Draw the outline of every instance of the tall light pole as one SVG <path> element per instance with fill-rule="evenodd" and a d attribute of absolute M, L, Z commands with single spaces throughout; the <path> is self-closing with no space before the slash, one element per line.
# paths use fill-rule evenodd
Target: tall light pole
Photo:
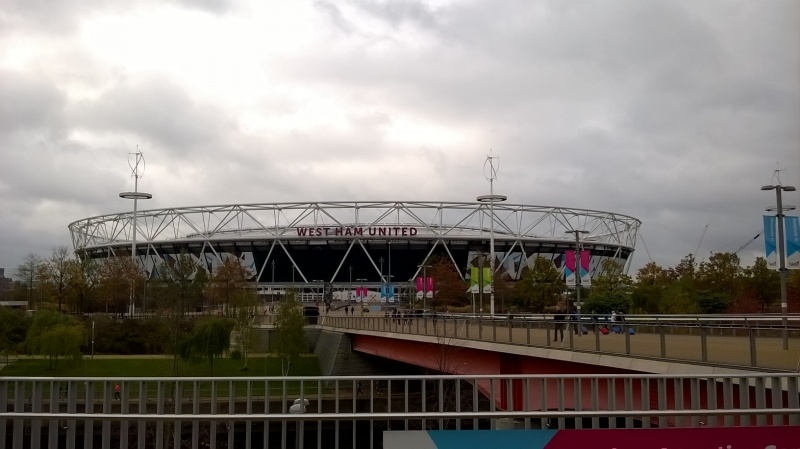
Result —
<path fill-rule="evenodd" d="M 761 190 L 775 190 L 776 194 L 777 208 L 776 213 L 778 228 L 778 241 L 779 271 L 780 285 L 782 322 L 783 328 L 782 337 L 784 350 L 788 350 L 788 309 L 786 280 L 787 270 L 785 266 L 784 218 L 784 207 L 782 201 L 782 191 L 796 191 L 795 186 L 769 185 L 761 186 Z"/>
<path fill-rule="evenodd" d="M 353 279 L 352 278 L 352 273 L 353 269 L 352 265 L 350 266 L 349 267 L 349 286 L 348 295 L 347 300 L 348 298 L 348 304 L 352 303 L 351 302 L 352 288 Z"/>
<path fill-rule="evenodd" d="M 132 199 L 134 203 L 132 222 L 132 244 L 131 257 L 135 267 L 138 269 L 139 265 L 136 250 L 137 226 L 137 214 L 138 200 L 152 199 L 152 195 L 148 193 L 138 191 L 138 179 L 143 176 L 145 165 L 145 161 L 141 152 L 137 148 L 137 152 L 128 154 L 134 158 L 132 163 L 129 156 L 129 164 L 132 170 L 132 175 L 135 180 L 135 187 L 133 192 L 120 192 L 119 197 L 126 199 Z M 133 315 L 135 311 L 134 297 L 133 293 L 134 289 L 132 284 L 130 294 L 129 315 Z M 142 166 L 141 174 L 139 168 L 140 162 Z"/>
<path fill-rule="evenodd" d="M 484 166 L 484 170 L 486 177 L 490 184 L 490 194 L 476 197 L 478 202 L 489 203 L 491 220 L 490 221 L 490 277 L 489 281 L 490 287 L 490 315 L 495 315 L 494 298 L 494 283 L 495 269 L 494 265 L 495 261 L 494 248 L 494 232 L 495 218 L 493 210 L 494 203 L 506 201 L 507 197 L 503 195 L 495 195 L 493 192 L 493 182 L 497 177 L 497 171 L 499 168 L 499 160 L 496 167 L 494 162 L 499 157 L 493 157 L 490 152 L 485 161 Z"/>
<path fill-rule="evenodd" d="M 581 308 L 581 277 L 580 244 L 580 235 L 589 233 L 588 231 L 574 229 L 565 232 L 568 234 L 575 234 L 575 259 L 576 265 L 575 269 L 576 281 L 576 312 L 578 323 L 578 329 L 579 336 L 582 335 L 580 324 Z"/>

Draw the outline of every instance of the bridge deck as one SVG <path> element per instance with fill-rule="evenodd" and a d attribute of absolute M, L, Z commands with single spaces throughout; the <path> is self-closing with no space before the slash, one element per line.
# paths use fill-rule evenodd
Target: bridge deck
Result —
<path fill-rule="evenodd" d="M 800 329 L 794 328 L 789 331 L 789 350 L 782 349 L 781 329 L 766 327 L 718 326 L 654 325 L 629 321 L 620 325 L 623 333 L 603 335 L 599 332 L 599 326 L 586 325 L 587 334 L 581 335 L 570 332 L 573 326 L 565 326 L 564 340 L 555 341 L 554 322 L 545 320 L 517 319 L 482 319 L 471 317 L 462 318 L 454 315 L 445 317 L 400 319 L 370 316 L 346 316 L 342 314 L 334 314 L 320 318 L 320 325 L 333 328 L 431 336 L 449 344 L 453 340 L 472 340 L 623 356 L 740 368 L 797 372 L 800 368 Z M 636 330 L 633 336 L 627 332 L 628 326 Z"/>

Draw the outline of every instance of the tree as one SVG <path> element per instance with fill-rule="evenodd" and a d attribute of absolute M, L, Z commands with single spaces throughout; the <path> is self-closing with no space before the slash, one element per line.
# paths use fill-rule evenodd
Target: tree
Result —
<path fill-rule="evenodd" d="M 306 337 L 304 329 L 305 319 L 303 315 L 303 306 L 297 301 L 293 292 L 289 292 L 286 296 L 279 304 L 275 313 L 274 320 L 274 326 L 275 348 L 281 360 L 282 375 L 287 377 L 292 362 L 298 355 L 307 351 L 307 346 Z"/>
<path fill-rule="evenodd" d="M 211 316 L 196 321 L 193 328 L 192 334 L 181 342 L 180 347 L 180 353 L 182 358 L 188 359 L 194 361 L 206 360 L 209 362 L 210 374 L 213 374 L 213 365 L 214 359 L 218 357 L 226 351 L 230 346 L 230 335 L 233 325 L 231 320 L 219 317 Z"/>
<path fill-rule="evenodd" d="M 81 356 L 80 347 L 84 339 L 84 329 L 81 323 L 66 315 L 59 313 L 45 310 L 37 311 L 25 341 L 25 346 L 28 353 L 47 356 L 49 360 L 49 369 L 54 369 L 57 365 L 59 357 L 70 356 L 78 360 Z"/>
<path fill-rule="evenodd" d="M 443 308 L 449 306 L 463 306 L 468 304 L 467 296 L 468 284 L 463 279 L 449 259 L 437 257 L 431 259 L 426 274 L 428 277 L 432 277 L 434 281 L 434 287 L 433 298 L 430 302 L 434 308 Z"/>
<path fill-rule="evenodd" d="M 73 284 L 70 277 L 74 272 L 69 265 L 76 263 L 74 260 L 70 259 L 70 252 L 66 246 L 58 246 L 53 249 L 51 257 L 43 261 L 40 265 L 41 269 L 39 273 L 41 284 L 49 293 L 57 298 L 58 306 L 57 310 L 61 313 L 63 301 L 69 289 Z"/>
<path fill-rule="evenodd" d="M 671 283 L 668 270 L 665 270 L 654 262 L 650 262 L 637 271 L 637 281 L 631 294 L 632 309 L 637 312 L 650 313 L 656 314 L 661 313 L 664 294 L 666 290 Z"/>
<path fill-rule="evenodd" d="M 542 313 L 546 307 L 557 305 L 561 298 L 565 289 L 565 285 L 559 272 L 551 261 L 541 257 L 537 257 L 534 261 L 532 269 L 525 269 L 519 283 L 522 295 L 521 296 L 522 305 L 530 311 L 537 313 Z"/>
<path fill-rule="evenodd" d="M 250 294 L 252 291 L 249 281 L 253 278 L 253 274 L 247 267 L 243 267 L 239 259 L 235 257 L 228 257 L 223 259 L 222 264 L 215 269 L 207 288 L 207 293 L 210 300 L 213 301 L 209 306 L 214 307 L 221 304 L 227 312 L 228 307 L 235 308 L 240 305 L 248 306 L 252 303 Z"/>
<path fill-rule="evenodd" d="M 25 340 L 27 332 L 31 324 L 31 320 L 26 315 L 24 311 L 4 307 L 0 307 L 0 351 L 5 351 L 20 352 L 20 346 Z"/>
<path fill-rule="evenodd" d="M 592 284 L 592 290 L 586 303 L 585 308 L 588 313 L 607 314 L 613 311 L 620 311 L 626 313 L 630 310 L 630 295 L 632 283 L 632 279 L 623 270 L 623 266 L 611 258 L 603 262 L 603 272 L 595 278 Z"/>
<path fill-rule="evenodd" d="M 69 272 L 70 290 L 73 294 L 72 308 L 80 313 L 84 313 L 90 310 L 95 311 L 97 306 L 93 303 L 94 295 L 99 283 L 99 267 L 95 259 L 85 257 L 68 265 Z"/>
<path fill-rule="evenodd" d="M 13 276 L 23 284 L 26 288 L 28 297 L 27 299 L 30 304 L 33 304 L 33 291 L 37 275 L 37 269 L 42 261 L 40 257 L 33 253 L 29 253 L 24 258 L 22 263 L 16 267 L 15 271 Z"/>
<path fill-rule="evenodd" d="M 111 313 L 120 314 L 124 313 L 128 305 L 135 295 L 138 290 L 137 285 L 140 285 L 142 281 L 141 273 L 138 267 L 130 257 L 116 257 L 106 259 L 100 266 L 99 274 L 100 280 L 100 285 L 99 290 L 104 299 L 105 313 Z"/>
<path fill-rule="evenodd" d="M 757 257 L 752 267 L 750 267 L 744 270 L 744 278 L 745 284 L 752 292 L 759 302 L 762 311 L 766 311 L 773 304 L 780 294 L 780 278 L 778 272 L 769 268 L 765 259 L 761 257 Z"/>

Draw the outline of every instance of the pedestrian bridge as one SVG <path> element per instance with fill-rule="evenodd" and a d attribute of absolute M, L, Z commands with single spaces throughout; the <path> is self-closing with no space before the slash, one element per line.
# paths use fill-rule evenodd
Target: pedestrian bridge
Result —
<path fill-rule="evenodd" d="M 576 333 L 570 322 L 558 323 L 547 315 L 473 316 L 454 314 L 418 317 L 354 316 L 334 313 L 319 318 L 319 325 L 323 330 L 347 333 L 351 337 L 353 350 L 430 368 L 437 371 L 455 374 L 476 373 L 540 374 L 561 372 L 586 373 L 603 369 L 618 372 L 708 374 L 759 372 L 800 372 L 800 315 L 791 315 L 784 321 L 780 315 L 698 315 L 628 315 L 623 322 L 613 323 L 619 332 L 605 335 L 600 330 L 606 325 L 590 315 L 584 317 L 581 332 Z M 555 333 L 560 324 L 567 328 L 563 335 Z"/>

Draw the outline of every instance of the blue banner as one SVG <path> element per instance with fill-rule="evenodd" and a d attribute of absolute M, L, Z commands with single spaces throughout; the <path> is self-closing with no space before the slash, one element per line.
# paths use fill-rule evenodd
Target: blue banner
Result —
<path fill-rule="evenodd" d="M 776 223 L 777 221 L 775 216 L 767 215 L 763 215 L 764 227 L 765 258 L 769 268 L 776 269 L 778 268 L 777 259 L 777 254 L 776 250 L 777 246 L 776 239 Z"/>
<path fill-rule="evenodd" d="M 796 216 L 786 216 L 784 219 L 786 235 L 786 267 L 789 269 L 800 269 L 800 217 Z"/>

